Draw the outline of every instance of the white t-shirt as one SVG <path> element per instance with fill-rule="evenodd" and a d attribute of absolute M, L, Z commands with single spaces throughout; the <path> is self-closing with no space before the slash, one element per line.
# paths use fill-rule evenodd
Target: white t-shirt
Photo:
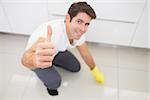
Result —
<path fill-rule="evenodd" d="M 83 34 L 80 38 L 79 40 L 74 40 L 74 41 L 71 45 L 68 38 L 68 37 L 66 33 L 66 29 L 64 20 L 62 19 L 57 19 L 59 20 L 55 20 L 47 22 L 39 26 L 31 35 L 28 41 L 28 43 L 26 49 L 26 50 L 30 48 L 38 39 L 39 37 L 43 37 L 46 38 L 47 34 L 47 26 L 50 25 L 51 25 L 52 29 L 52 34 L 51 41 L 54 43 L 55 47 L 55 52 L 54 57 L 58 52 L 63 51 L 65 51 L 67 49 L 73 48 L 77 46 L 79 46 L 83 43 L 85 42 L 85 35 Z"/>

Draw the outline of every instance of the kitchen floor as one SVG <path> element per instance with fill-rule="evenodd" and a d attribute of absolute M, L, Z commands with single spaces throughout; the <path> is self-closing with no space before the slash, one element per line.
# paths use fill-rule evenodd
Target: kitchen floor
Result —
<path fill-rule="evenodd" d="M 58 72 L 62 75 L 62 83 L 59 89 L 59 95 L 54 97 L 50 96 L 47 92 L 41 81 L 37 77 L 32 71 L 26 68 L 20 63 L 21 57 L 24 51 L 28 38 L 28 36 L 24 36 L 4 34 L 0 34 L 0 100 L 150 100 L 148 89 L 148 74 L 150 71 L 148 68 L 148 61 L 149 51 L 146 49 L 135 48 L 118 46 L 107 45 L 101 44 L 88 43 L 91 52 L 96 63 L 99 68 L 104 73 L 106 81 L 104 85 L 97 84 L 91 75 L 90 71 L 85 63 L 84 63 L 76 49 L 71 50 L 80 61 L 82 66 L 81 71 L 77 73 L 72 73 L 59 68 L 57 68 Z"/>

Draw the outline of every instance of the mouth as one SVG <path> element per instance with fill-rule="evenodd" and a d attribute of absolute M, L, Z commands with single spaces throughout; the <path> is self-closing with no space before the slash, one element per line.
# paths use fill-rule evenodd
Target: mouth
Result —
<path fill-rule="evenodd" d="M 76 35 L 76 38 L 77 40 L 80 39 L 81 35 Z"/>
<path fill-rule="evenodd" d="M 76 32 L 77 37 L 78 36 L 80 36 L 84 33 L 80 32 Z"/>
<path fill-rule="evenodd" d="M 81 33 L 76 33 L 76 36 L 79 37 L 81 36 Z"/>

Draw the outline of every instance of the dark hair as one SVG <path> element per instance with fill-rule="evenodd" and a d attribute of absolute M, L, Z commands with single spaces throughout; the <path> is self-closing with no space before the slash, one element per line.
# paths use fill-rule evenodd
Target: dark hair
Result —
<path fill-rule="evenodd" d="M 96 18 L 96 14 L 92 7 L 88 4 L 86 3 L 88 2 L 76 2 L 78 3 L 73 3 L 70 7 L 68 11 L 69 16 L 70 14 L 70 18 L 72 21 L 72 18 L 76 16 L 78 13 L 82 12 L 87 14 L 92 18 L 90 19 L 95 19 Z"/>

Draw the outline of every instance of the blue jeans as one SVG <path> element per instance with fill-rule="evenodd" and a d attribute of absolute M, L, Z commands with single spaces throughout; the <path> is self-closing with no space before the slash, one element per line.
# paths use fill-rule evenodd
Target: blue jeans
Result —
<path fill-rule="evenodd" d="M 64 68 L 65 69 L 71 72 L 76 72 L 80 71 L 80 64 L 79 62 L 73 54 L 67 50 L 63 52 L 59 52 L 54 58 L 52 64 L 52 66 L 44 69 L 38 68 L 33 70 L 39 78 L 44 84 L 47 88 L 51 89 L 55 89 L 59 88 L 59 87 L 61 84 L 61 78 L 60 74 L 56 71 L 55 66 L 58 67 Z"/>

